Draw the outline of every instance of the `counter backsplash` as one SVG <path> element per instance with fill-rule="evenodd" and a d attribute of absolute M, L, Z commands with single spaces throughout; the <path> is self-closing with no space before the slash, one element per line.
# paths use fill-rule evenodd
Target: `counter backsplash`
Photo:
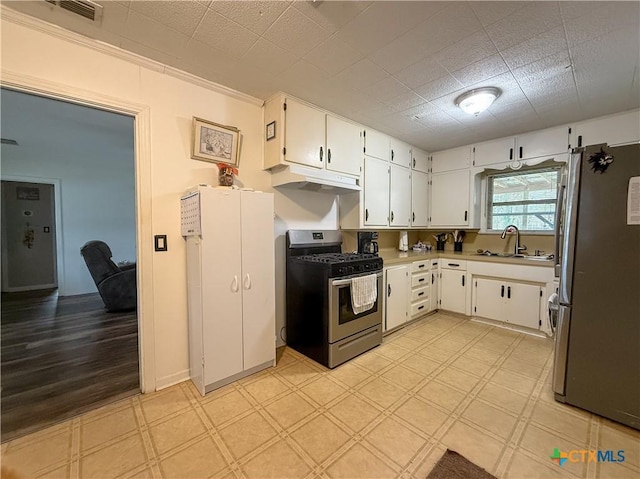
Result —
<path fill-rule="evenodd" d="M 499 233 L 493 234 L 482 234 L 467 230 L 462 247 L 464 252 L 474 252 L 479 249 L 495 252 L 512 252 L 514 248 L 515 235 L 508 235 L 507 239 L 502 240 Z M 527 246 L 527 252 L 532 254 L 538 249 L 545 254 L 552 254 L 554 245 L 553 235 L 533 235 L 521 234 L 520 243 Z M 389 249 L 398 250 L 399 231 L 390 231 L 378 230 L 379 234 L 378 242 L 380 250 Z M 424 230 L 420 231 L 408 230 L 409 248 L 420 240 L 432 244 L 435 252 L 435 241 L 432 236 L 447 230 Z M 357 232 L 343 230 L 343 251 L 357 251 Z M 454 251 L 454 245 L 450 237 L 445 245 L 445 252 Z"/>

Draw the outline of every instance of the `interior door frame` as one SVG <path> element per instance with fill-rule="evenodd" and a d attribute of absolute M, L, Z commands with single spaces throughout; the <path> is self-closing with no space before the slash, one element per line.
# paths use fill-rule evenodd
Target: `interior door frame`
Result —
<path fill-rule="evenodd" d="M 140 388 L 143 393 L 156 391 L 156 381 L 155 336 L 153 291 L 153 242 L 151 214 L 151 150 L 150 107 L 146 105 L 63 84 L 3 70 L 0 82 L 0 87 L 35 95 L 134 117 L 134 130 L 135 136 L 134 153 L 136 213 L 136 227 L 138 322 Z"/>
<path fill-rule="evenodd" d="M 61 207 L 60 203 L 61 199 L 60 191 L 61 183 L 59 179 L 52 178 L 32 177 L 28 176 L 0 175 L 0 181 L 24 182 L 38 184 L 48 184 L 53 185 L 54 191 L 54 197 L 55 245 L 55 251 L 54 253 L 55 259 L 56 278 L 57 288 L 60 295 L 65 295 L 64 270 L 64 255 L 61 247 L 63 235 L 61 226 L 62 222 Z M 2 281 L 3 289 L 7 291 L 16 291 L 25 290 L 25 288 L 3 288 L 8 282 L 6 276 L 6 270 L 2 269 Z M 3 264 L 7 264 L 6 254 L 7 254 L 6 248 L 2 248 L 2 258 Z M 3 224 L 2 236 L 2 240 L 5 241 L 6 232 Z"/>

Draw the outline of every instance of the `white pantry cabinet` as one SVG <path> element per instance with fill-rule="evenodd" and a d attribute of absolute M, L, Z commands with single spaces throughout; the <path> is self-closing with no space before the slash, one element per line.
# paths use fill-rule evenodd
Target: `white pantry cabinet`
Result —
<path fill-rule="evenodd" d="M 430 225 L 433 227 L 468 227 L 469 223 L 469 216 L 471 200 L 470 181 L 470 173 L 468 169 L 465 169 L 448 172 L 432 174 L 431 178 Z"/>
<path fill-rule="evenodd" d="M 458 260 L 444 259 L 440 261 L 440 296 L 439 305 L 441 309 L 448 311 L 466 314 L 467 294 L 467 283 L 466 262 Z"/>
<path fill-rule="evenodd" d="M 274 237 L 274 217 L 273 194 L 199 186 L 182 198 L 183 225 L 187 219 L 193 223 L 192 233 L 187 236 L 187 272 L 190 376 L 200 393 L 205 393 L 260 370 L 275 365 L 275 264 L 273 242 L 268 240 Z M 258 237 L 266 241 L 255 241 Z"/>
<path fill-rule="evenodd" d="M 473 315 L 539 330 L 540 324 L 540 298 L 542 294 L 542 286 L 502 279 L 478 277 L 474 278 L 473 303 Z"/>
<path fill-rule="evenodd" d="M 392 137 L 390 139 L 390 159 L 391 163 L 402 166 L 407 168 L 411 168 L 412 158 L 412 149 L 411 145 L 400 140 Z"/>
<path fill-rule="evenodd" d="M 404 324 L 408 318 L 408 289 L 409 265 L 399 265 L 385 268 L 385 276 L 386 280 L 385 289 L 385 323 L 384 330 L 388 331 Z"/>
<path fill-rule="evenodd" d="M 411 227 L 428 227 L 429 209 L 429 178 L 427 173 L 414 170 L 411 175 L 411 206 L 412 210 L 411 217 Z"/>
<path fill-rule="evenodd" d="M 394 227 L 409 227 L 411 223 L 412 201 L 412 193 L 411 170 L 402 166 L 391 164 L 390 169 L 389 213 L 389 226 Z"/>
<path fill-rule="evenodd" d="M 337 117 L 330 113 L 291 97 L 280 94 L 265 102 L 265 131 L 271 129 L 274 135 L 270 139 L 265 136 L 265 147 L 264 168 L 267 169 L 290 163 L 294 163 L 356 176 L 361 175 L 361 142 L 360 138 L 361 128 L 355 124 Z"/>

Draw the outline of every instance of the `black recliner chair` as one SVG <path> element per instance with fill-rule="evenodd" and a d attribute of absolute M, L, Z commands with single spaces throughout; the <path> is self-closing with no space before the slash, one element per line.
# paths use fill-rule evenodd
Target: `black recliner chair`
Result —
<path fill-rule="evenodd" d="M 137 302 L 136 265 L 135 263 L 125 265 L 121 267 L 115 264 L 111 259 L 112 253 L 108 245 L 102 241 L 94 240 L 88 242 L 81 247 L 81 253 L 106 307 L 109 312 L 132 310 L 136 308 Z"/>

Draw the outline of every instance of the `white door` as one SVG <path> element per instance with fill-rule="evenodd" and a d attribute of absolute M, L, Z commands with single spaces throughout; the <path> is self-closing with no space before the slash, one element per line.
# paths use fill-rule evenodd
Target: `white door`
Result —
<path fill-rule="evenodd" d="M 389 160 L 390 152 L 390 140 L 388 136 L 375 130 L 369 129 L 364 130 L 364 153 L 368 156 L 370 156 L 387 161 Z"/>
<path fill-rule="evenodd" d="M 440 307 L 445 310 L 464 314 L 466 309 L 466 272 L 462 271 L 443 269 L 441 273 L 441 290 Z"/>
<path fill-rule="evenodd" d="M 386 269 L 386 275 L 387 279 L 386 284 L 386 330 L 392 329 L 405 323 L 407 319 L 408 305 L 408 277 L 409 265 L 390 267 Z"/>
<path fill-rule="evenodd" d="M 274 233 L 274 217 L 273 194 L 241 191 L 242 260 L 242 301 L 243 349 L 244 369 L 246 370 L 275 359 L 275 255 L 273 239 Z"/>
<path fill-rule="evenodd" d="M 390 190 L 389 194 L 390 198 L 389 209 L 389 225 L 395 227 L 409 227 L 411 220 L 411 170 L 391 163 L 390 168 Z"/>
<path fill-rule="evenodd" d="M 428 174 L 415 170 L 412 172 L 411 187 L 411 203 L 412 207 L 411 226 L 416 227 L 424 227 L 428 226 L 428 222 L 429 210 L 428 206 L 429 188 L 429 181 Z"/>
<path fill-rule="evenodd" d="M 569 148 L 569 131 L 567 126 L 557 127 L 533 132 L 517 136 L 517 159 L 522 159 L 549 156 L 560 153 L 566 153 Z"/>
<path fill-rule="evenodd" d="M 202 236 L 201 243 L 203 263 L 202 268 L 202 309 L 203 313 L 202 338 L 204 362 L 204 385 L 211 384 L 243 371 L 242 328 L 242 303 L 241 224 L 240 191 L 207 188 L 201 190 L 201 218 Z"/>
<path fill-rule="evenodd" d="M 534 329 L 539 329 L 540 311 L 540 293 L 541 289 L 539 286 L 521 283 L 511 282 L 513 283 L 506 283 L 506 287 L 505 320 L 510 323 Z"/>
<path fill-rule="evenodd" d="M 445 227 L 454 226 L 467 226 L 469 223 L 469 209 L 470 199 L 469 170 L 459 170 L 457 171 L 434 174 L 432 176 L 430 210 L 431 208 L 431 226 Z"/>
<path fill-rule="evenodd" d="M 319 168 L 324 168 L 326 155 L 325 148 L 325 113 L 291 99 L 287 98 L 286 103 L 285 118 L 286 124 L 285 141 L 286 153 L 285 157 L 286 161 L 302 164 Z"/>
<path fill-rule="evenodd" d="M 476 316 L 500 321 L 504 321 L 504 313 L 506 294 L 506 287 L 504 281 L 495 280 L 483 278 L 474 279 L 473 302 L 473 315 Z"/>
<path fill-rule="evenodd" d="M 438 265 L 437 260 L 433 261 L 432 260 L 431 271 L 430 302 L 430 311 L 434 310 L 439 309 L 440 291 L 440 286 Z"/>
<path fill-rule="evenodd" d="M 476 144 L 473 149 L 474 156 L 473 165 L 476 166 L 481 166 L 499 163 L 509 162 L 515 159 L 515 137 L 510 137 Z"/>
<path fill-rule="evenodd" d="M 388 162 L 365 156 L 364 161 L 365 174 L 364 179 L 364 224 L 368 226 L 388 226 L 389 222 L 389 166 Z"/>
<path fill-rule="evenodd" d="M 390 161 L 394 164 L 408 168 L 410 168 L 412 161 L 411 146 L 407 143 L 392 137 L 390 140 Z"/>
<path fill-rule="evenodd" d="M 54 205 L 54 185 L 11 181 L 2 181 L 2 291 L 22 291 L 53 288 L 57 287 L 55 210 Z"/>
<path fill-rule="evenodd" d="M 330 115 L 326 115 L 326 132 L 327 162 L 326 169 L 357 176 L 361 175 L 362 152 L 360 136 L 361 131 L 360 127 L 352 123 L 337 118 Z"/>
<path fill-rule="evenodd" d="M 414 147 L 412 149 L 412 168 L 417 171 L 422 171 L 420 172 L 428 173 L 429 165 L 429 160 L 428 153 L 418 149 Z"/>
<path fill-rule="evenodd" d="M 458 148 L 443 151 L 432 154 L 432 173 L 437 173 L 462 169 L 470 167 L 470 158 L 471 148 L 467 146 Z"/>

